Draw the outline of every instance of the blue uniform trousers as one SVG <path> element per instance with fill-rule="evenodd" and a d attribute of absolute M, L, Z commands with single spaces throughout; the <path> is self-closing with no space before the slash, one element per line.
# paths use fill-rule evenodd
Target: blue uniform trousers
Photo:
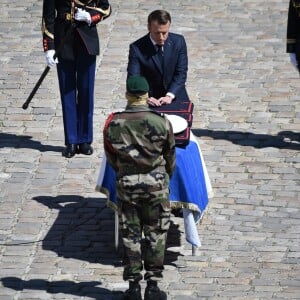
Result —
<path fill-rule="evenodd" d="M 75 60 L 69 60 L 59 59 L 59 63 L 57 65 L 58 78 L 61 98 L 63 117 L 65 140 L 65 144 L 71 144 L 92 143 L 93 139 L 93 121 L 94 99 L 94 84 L 95 78 L 96 56 L 88 54 L 83 44 L 79 44 L 77 47 Z"/>

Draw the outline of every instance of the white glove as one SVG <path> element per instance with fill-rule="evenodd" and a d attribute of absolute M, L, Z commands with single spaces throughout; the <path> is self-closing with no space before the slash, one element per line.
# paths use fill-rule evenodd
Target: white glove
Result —
<path fill-rule="evenodd" d="M 75 20 L 80 21 L 86 22 L 89 26 L 91 23 L 91 15 L 86 11 L 80 8 L 78 8 L 75 14 Z"/>
<path fill-rule="evenodd" d="M 58 63 L 58 59 L 56 58 L 54 59 L 55 50 L 50 50 L 46 51 L 46 60 L 47 64 L 49 67 L 53 67 L 54 65 Z"/>
<path fill-rule="evenodd" d="M 290 53 L 290 61 L 293 66 L 298 70 L 299 70 L 298 67 L 298 62 L 296 56 L 296 54 L 294 53 Z"/>

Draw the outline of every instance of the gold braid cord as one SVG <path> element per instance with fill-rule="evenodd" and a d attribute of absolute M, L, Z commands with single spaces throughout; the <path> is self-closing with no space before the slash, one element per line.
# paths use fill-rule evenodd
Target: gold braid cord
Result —
<path fill-rule="evenodd" d="M 48 31 L 46 27 L 44 17 L 42 20 L 42 33 L 49 37 L 50 39 L 54 39 L 54 35 L 50 32 Z"/>
<path fill-rule="evenodd" d="M 86 8 L 99 12 L 103 17 L 104 18 L 110 15 L 110 10 L 111 10 L 110 6 L 105 10 L 102 9 L 97 7 L 92 6 L 88 6 L 88 4 L 90 4 L 93 0 L 88 1 L 86 4 L 85 4 L 78 0 L 74 0 L 76 5 L 83 6 Z"/>

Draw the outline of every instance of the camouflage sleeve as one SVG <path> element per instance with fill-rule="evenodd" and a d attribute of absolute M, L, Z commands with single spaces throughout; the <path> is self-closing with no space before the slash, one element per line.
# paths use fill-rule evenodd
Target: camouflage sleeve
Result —
<path fill-rule="evenodd" d="M 104 149 L 107 159 L 110 164 L 113 168 L 113 169 L 117 171 L 117 169 L 118 169 L 116 164 L 117 158 L 116 152 L 113 147 L 109 139 L 109 126 L 114 116 L 114 113 L 111 113 L 107 119 L 105 123 L 103 131 Z"/>
<path fill-rule="evenodd" d="M 165 116 L 167 132 L 167 137 L 164 149 L 164 154 L 163 154 L 166 161 L 166 170 L 169 175 L 170 177 L 174 171 L 176 159 L 175 148 L 175 140 L 172 127 L 171 124 L 167 118 Z"/>
<path fill-rule="evenodd" d="M 110 147 L 107 147 L 108 143 L 107 139 L 105 142 L 104 140 L 104 147 L 105 153 L 107 160 L 114 170 L 117 171 L 118 169 L 116 162 L 117 158 L 116 154 L 113 151 L 112 152 Z"/>

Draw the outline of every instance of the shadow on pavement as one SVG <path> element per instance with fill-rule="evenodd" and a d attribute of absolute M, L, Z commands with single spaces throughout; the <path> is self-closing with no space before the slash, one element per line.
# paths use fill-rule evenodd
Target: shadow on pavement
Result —
<path fill-rule="evenodd" d="M 32 198 L 51 209 L 59 210 L 57 218 L 42 241 L 42 249 L 54 252 L 61 257 L 78 259 L 94 263 L 99 263 L 107 265 L 122 266 L 122 246 L 121 239 L 119 239 L 119 247 L 118 252 L 115 248 L 114 227 L 114 211 L 106 206 L 106 200 L 98 198 L 86 198 L 76 195 L 62 195 L 57 197 L 45 196 L 39 196 Z M 180 246 L 180 237 L 181 233 L 176 225 L 171 220 L 170 228 L 168 234 L 167 247 Z M 165 260 L 165 264 L 171 264 L 176 261 L 180 253 L 178 252 L 166 251 Z"/>
<path fill-rule="evenodd" d="M 114 213 L 111 209 L 106 207 L 105 199 L 95 198 L 86 198 L 76 195 L 62 195 L 57 197 L 45 196 L 38 196 L 32 199 L 52 209 L 59 210 L 57 218 L 42 241 L 42 248 L 57 253 L 59 256 L 67 258 L 74 258 L 94 263 L 100 263 L 114 265 L 121 265 L 121 260 L 114 246 Z"/>
<path fill-rule="evenodd" d="M 40 279 L 32 279 L 27 281 L 16 277 L 4 277 L 0 279 L 4 287 L 12 289 L 17 291 L 21 291 L 26 289 L 31 290 L 43 290 L 48 293 L 52 294 L 61 293 L 79 296 L 82 297 L 87 297 L 100 300 L 119 300 L 123 299 L 124 292 L 120 291 L 112 291 L 97 286 L 102 284 L 96 281 L 86 282 L 60 281 L 55 281 L 51 282 L 46 280 Z"/>
<path fill-rule="evenodd" d="M 300 133 L 289 131 L 283 131 L 279 132 L 276 136 L 272 135 L 262 134 L 257 134 L 249 132 L 231 131 L 214 130 L 198 129 L 191 129 L 195 136 L 200 137 L 205 136 L 210 137 L 214 139 L 226 140 L 230 141 L 235 144 L 243 146 L 251 146 L 255 148 L 261 148 L 272 147 L 282 149 L 300 150 Z"/>
<path fill-rule="evenodd" d="M 7 133 L 0 133 L 0 148 L 20 148 L 35 149 L 40 151 L 41 152 L 51 151 L 56 152 L 62 152 L 62 151 L 64 147 L 47 145 L 44 145 L 37 141 L 30 139 L 33 137 L 24 135 L 19 135 Z"/>
<path fill-rule="evenodd" d="M 111 209 L 106 207 L 105 199 L 93 198 L 86 198 L 75 195 L 64 195 L 56 197 L 44 196 L 37 196 L 32 199 L 50 208 L 59 210 L 57 218 L 45 237 L 41 240 L 43 249 L 53 251 L 62 257 L 79 259 L 95 263 L 109 264 L 116 266 L 122 266 L 120 251 L 116 251 L 114 244 L 114 213 Z M 100 300 L 122 300 L 125 292 L 119 291 L 112 291 L 98 286 L 102 283 L 97 281 L 83 282 L 78 282 L 62 280 L 53 282 L 42 279 L 32 279 L 27 281 L 17 277 L 4 277 L 0 279 L 3 287 L 9 288 L 17 291 L 28 290 L 43 290 L 49 294 L 61 293 L 83 297 L 87 297 Z M 169 246 L 179 246 L 181 233 L 176 225 L 171 221 L 167 244 Z M 176 261 L 180 253 L 170 251 L 166 251 L 165 264 L 171 264 Z"/>
<path fill-rule="evenodd" d="M 177 247 L 181 246 L 181 234 L 185 234 L 184 232 L 180 232 L 179 227 L 179 225 L 175 224 L 171 221 L 170 227 L 168 233 L 166 245 L 166 249 L 173 247 Z M 165 252 L 165 256 L 164 265 L 170 265 L 177 266 L 178 257 L 183 255 L 179 252 L 167 250 Z"/>

